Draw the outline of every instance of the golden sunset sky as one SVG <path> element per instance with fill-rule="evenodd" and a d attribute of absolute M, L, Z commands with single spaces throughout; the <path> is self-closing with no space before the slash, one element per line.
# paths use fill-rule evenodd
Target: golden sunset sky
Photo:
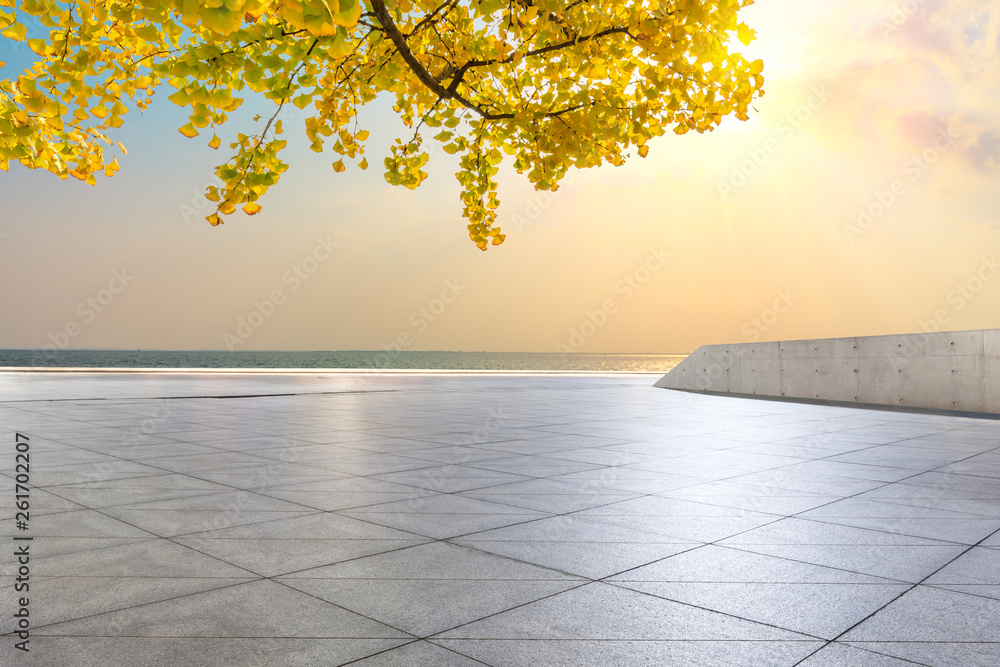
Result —
<path fill-rule="evenodd" d="M 747 123 L 729 119 L 715 133 L 655 139 L 647 159 L 578 172 L 554 195 L 536 192 L 509 167 L 500 178 L 505 245 L 482 253 L 468 240 L 460 209 L 455 161 L 440 150 L 432 156 L 425 185 L 414 192 L 386 185 L 378 168 L 333 174 L 332 155 L 311 154 L 301 129 L 303 111 L 285 121 L 291 166 L 253 219 L 238 213 L 217 229 L 202 220 L 209 211 L 198 198 L 223 156 L 175 131 L 187 121 L 162 90 L 146 116 L 130 113 L 118 135 L 130 150 L 119 174 L 92 187 L 16 166 L 0 177 L 0 348 L 41 348 L 75 323 L 71 347 L 169 349 L 253 349 L 376 350 L 397 339 L 413 350 L 557 351 L 559 345 L 583 352 L 689 352 L 702 344 L 1000 327 L 1000 8 L 1000 3 L 969 0 L 763 0 L 741 14 L 759 35 L 746 54 L 765 59 L 766 94 Z M 401 127 L 387 104 L 375 104 L 361 119 L 372 134 L 367 156 L 375 166 Z M 251 335 L 242 340 L 237 324 L 256 310 Z M 280 304 L 264 303 L 280 290 Z"/>

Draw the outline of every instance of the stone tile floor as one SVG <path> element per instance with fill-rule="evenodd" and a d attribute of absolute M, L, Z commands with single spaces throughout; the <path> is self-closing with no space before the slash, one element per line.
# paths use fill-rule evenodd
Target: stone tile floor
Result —
<path fill-rule="evenodd" d="M 652 388 L 653 376 L 246 374 L 0 374 L 1 475 L 0 665 L 146 665 L 571 666 L 658 665 L 851 667 L 921 665 L 973 667 L 1000 664 L 1000 421 L 700 396 Z M 29 655 L 15 650 L 14 535 L 31 536 Z M 14 528 L 14 431 L 31 436 L 31 516 L 27 532 Z"/>

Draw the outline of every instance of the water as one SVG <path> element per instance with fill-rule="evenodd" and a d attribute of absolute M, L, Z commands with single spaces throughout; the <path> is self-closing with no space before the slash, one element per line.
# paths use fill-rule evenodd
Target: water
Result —
<path fill-rule="evenodd" d="M 201 368 L 348 369 L 465 370 L 496 371 L 617 371 L 665 373 L 678 364 L 686 355 L 651 354 L 594 354 L 459 352 L 433 352 L 413 351 L 391 352 L 365 351 L 168 351 L 146 350 L 0 350 L 0 367 Z"/>

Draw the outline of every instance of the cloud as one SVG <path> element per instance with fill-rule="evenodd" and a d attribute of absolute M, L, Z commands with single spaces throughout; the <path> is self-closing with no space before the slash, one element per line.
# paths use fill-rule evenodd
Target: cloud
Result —
<path fill-rule="evenodd" d="M 826 128 L 840 140 L 860 142 L 874 152 L 890 151 L 901 156 L 927 149 L 944 128 L 961 137 L 948 157 L 956 169 L 983 172 L 1000 172 L 1000 4 L 978 0 L 903 0 L 877 2 L 853 0 L 841 4 L 822 25 L 808 25 L 798 37 L 812 45 L 810 57 L 794 81 L 777 84 L 808 87 L 811 81 L 822 80 L 833 88 L 830 117 L 837 126 Z"/>

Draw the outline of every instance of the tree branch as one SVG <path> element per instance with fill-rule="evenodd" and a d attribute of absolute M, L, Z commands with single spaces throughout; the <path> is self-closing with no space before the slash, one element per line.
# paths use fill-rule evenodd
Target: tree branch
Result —
<path fill-rule="evenodd" d="M 454 97 L 452 93 L 441 85 L 423 66 L 412 53 L 404 37 L 390 16 L 383 0 L 370 0 L 373 12 L 401 56 L 410 68 L 425 86 L 443 98 L 450 99 Z"/>
<path fill-rule="evenodd" d="M 472 68 L 512 62 L 513 57 L 494 60 L 475 60 L 466 62 L 457 72 L 447 88 L 431 75 L 411 51 L 405 37 L 395 24 L 383 0 L 370 0 L 374 15 L 379 21 L 398 52 L 411 70 L 424 85 L 441 99 L 454 99 L 486 120 L 512 119 L 516 115 L 512 113 L 494 114 L 471 102 L 458 93 L 457 89 L 468 70 Z M 558 50 L 613 34 L 628 34 L 628 27 L 615 27 L 587 36 L 554 44 L 527 52 L 524 57 L 536 56 Z M 546 113 L 545 117 L 556 117 L 580 108 L 584 105 L 577 105 L 559 111 Z"/>

